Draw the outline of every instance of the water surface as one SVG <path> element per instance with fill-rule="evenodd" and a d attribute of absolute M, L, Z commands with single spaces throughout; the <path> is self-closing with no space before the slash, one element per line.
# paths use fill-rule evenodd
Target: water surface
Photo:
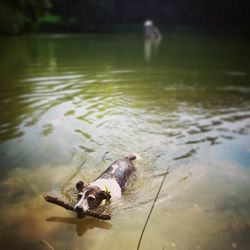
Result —
<path fill-rule="evenodd" d="M 47 249 L 51 246 L 55 249 L 136 249 L 142 230 L 165 171 L 169 171 L 141 242 L 141 249 L 249 249 L 250 243 L 250 85 L 250 48 L 248 39 L 229 36 L 173 35 L 166 34 L 160 44 L 145 42 L 141 35 L 87 35 L 81 36 L 59 35 L 0 38 L 0 112 L 0 151 L 1 173 L 0 178 L 1 204 L 0 249 Z M 143 159 L 134 163 L 138 170 L 136 179 L 131 181 L 122 199 L 111 204 L 106 210 L 112 212 L 112 220 L 107 222 L 89 218 L 79 220 L 71 213 L 44 202 L 41 195 L 46 191 L 73 203 L 76 193 L 74 187 L 77 180 L 91 181 L 113 161 L 132 152 L 138 153 Z"/>

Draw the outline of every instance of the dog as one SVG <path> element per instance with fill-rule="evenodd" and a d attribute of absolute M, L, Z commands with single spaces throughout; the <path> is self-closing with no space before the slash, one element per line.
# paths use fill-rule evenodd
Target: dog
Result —
<path fill-rule="evenodd" d="M 136 170 L 132 162 L 134 160 L 140 156 L 133 154 L 123 158 L 114 162 L 98 177 L 92 182 L 86 185 L 81 181 L 77 182 L 76 187 L 78 191 L 77 204 L 73 207 L 77 213 L 79 217 L 84 217 L 86 213 L 89 209 L 95 209 L 106 200 L 106 201 L 110 202 L 111 199 L 117 199 L 121 198 L 122 193 L 125 191 L 129 178 Z"/>

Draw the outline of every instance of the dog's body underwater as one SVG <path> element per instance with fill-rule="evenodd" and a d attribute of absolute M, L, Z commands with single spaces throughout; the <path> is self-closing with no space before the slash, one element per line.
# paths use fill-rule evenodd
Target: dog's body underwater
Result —
<path fill-rule="evenodd" d="M 110 201 L 111 197 L 113 199 L 120 198 L 126 187 L 129 178 L 136 170 L 132 162 L 134 160 L 139 157 L 134 154 L 116 161 L 109 166 L 101 175 L 92 182 L 85 186 L 83 182 L 79 181 L 76 185 L 78 192 L 78 199 L 75 208 L 79 216 L 83 217 L 88 209 L 92 209 L 98 207 L 102 202 L 104 200 Z"/>

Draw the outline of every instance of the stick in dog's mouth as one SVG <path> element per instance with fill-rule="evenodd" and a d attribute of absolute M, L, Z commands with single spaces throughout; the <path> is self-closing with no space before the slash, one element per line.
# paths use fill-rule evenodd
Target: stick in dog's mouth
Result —
<path fill-rule="evenodd" d="M 82 218 L 85 216 L 80 216 L 78 212 L 74 209 L 74 206 L 64 202 L 64 201 L 56 197 L 51 196 L 46 194 L 44 194 L 44 199 L 48 202 L 54 204 L 55 204 L 66 209 L 67 210 L 73 211 L 77 213 L 78 214 L 78 218 Z M 110 220 L 111 218 L 111 214 L 107 214 L 101 213 L 95 211 L 89 210 L 87 210 L 85 214 L 99 219 L 106 220 Z"/>

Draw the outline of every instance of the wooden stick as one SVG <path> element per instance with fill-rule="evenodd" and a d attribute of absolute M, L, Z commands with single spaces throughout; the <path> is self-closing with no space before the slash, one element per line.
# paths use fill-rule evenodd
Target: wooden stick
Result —
<path fill-rule="evenodd" d="M 75 211 L 74 206 L 71 205 L 66 203 L 58 198 L 56 197 L 54 197 L 46 194 L 45 193 L 44 198 L 47 202 L 55 204 L 62 207 L 66 209 L 66 210 Z"/>
<path fill-rule="evenodd" d="M 47 202 L 55 204 L 68 210 L 76 212 L 73 205 L 68 204 L 56 197 L 54 197 L 46 194 L 45 193 L 44 198 Z M 106 220 L 110 220 L 111 218 L 111 214 L 105 214 L 97 212 L 91 210 L 87 210 L 85 214 L 99 219 Z"/>
<path fill-rule="evenodd" d="M 111 214 L 105 214 L 98 212 L 93 211 L 91 210 L 87 210 L 86 214 L 93 217 L 104 220 L 110 220 L 111 218 Z"/>

